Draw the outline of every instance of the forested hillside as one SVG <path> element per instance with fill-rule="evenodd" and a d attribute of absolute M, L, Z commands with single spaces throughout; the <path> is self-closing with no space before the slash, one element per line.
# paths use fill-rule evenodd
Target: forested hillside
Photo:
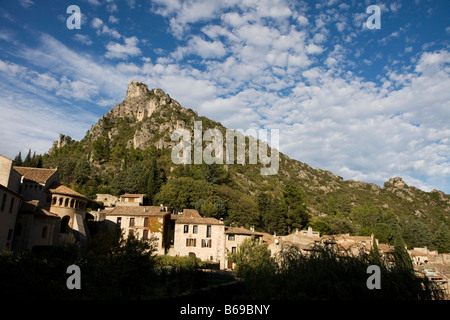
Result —
<path fill-rule="evenodd" d="M 175 165 L 171 159 L 171 151 L 176 142 L 171 141 L 171 134 L 175 129 L 184 128 L 192 131 L 195 121 L 201 121 L 203 130 L 215 128 L 225 133 L 226 128 L 219 123 L 199 115 L 191 109 L 186 109 L 160 89 L 149 90 L 145 84 L 131 81 L 126 99 L 103 116 L 87 133 L 81 141 L 76 141 L 62 135 L 50 150 L 42 156 L 30 153 L 23 160 L 21 153 L 15 158 L 15 165 L 57 168 L 62 182 L 95 201 L 96 193 L 109 193 L 115 195 L 126 193 L 143 193 L 147 195 L 148 203 L 154 205 L 163 204 L 175 210 L 186 208 L 195 208 L 203 215 L 223 219 L 226 224 L 253 227 L 258 230 L 281 235 L 309 226 L 323 234 L 349 233 L 356 235 L 369 235 L 373 233 L 382 243 L 391 243 L 395 234 L 400 233 L 409 247 L 426 246 L 444 252 L 450 252 L 450 196 L 440 191 L 425 192 L 406 184 L 398 177 L 390 179 L 383 186 L 352 180 L 346 181 L 330 172 L 312 168 L 306 164 L 292 159 L 281 153 L 278 174 L 264 176 L 260 174 L 261 165 L 211 164 Z M 93 200 L 91 207 L 95 209 L 97 205 Z"/>

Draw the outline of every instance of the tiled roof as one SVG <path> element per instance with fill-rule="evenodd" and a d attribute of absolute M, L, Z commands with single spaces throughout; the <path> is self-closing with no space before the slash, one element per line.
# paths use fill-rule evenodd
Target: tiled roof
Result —
<path fill-rule="evenodd" d="M 161 211 L 161 208 L 158 206 L 118 206 L 113 209 L 109 211 L 104 211 L 106 215 L 110 215 L 133 216 L 161 216 L 161 217 L 167 214 L 169 214 L 169 212 L 165 211 Z"/>
<path fill-rule="evenodd" d="M 32 200 L 23 203 L 19 211 L 21 213 L 30 213 L 34 214 L 38 216 L 44 216 L 56 218 L 60 218 L 59 217 L 58 215 L 53 213 L 38 206 L 39 202 L 38 200 Z"/>
<path fill-rule="evenodd" d="M 233 234 L 252 235 L 257 235 L 261 236 L 264 234 L 260 232 L 257 232 L 240 227 L 227 227 L 227 228 L 225 231 L 226 234 Z"/>
<path fill-rule="evenodd" d="M 32 168 L 28 167 L 21 167 L 15 166 L 12 168 L 26 179 L 29 180 L 36 182 L 40 184 L 45 184 L 45 183 L 51 176 L 57 172 L 57 169 Z"/>
<path fill-rule="evenodd" d="M 119 197 L 128 198 L 139 198 L 145 196 L 145 194 L 124 194 Z"/>
<path fill-rule="evenodd" d="M 57 184 L 58 183 L 55 183 L 51 185 L 47 191 L 53 194 L 60 194 L 75 197 L 86 199 L 88 199 L 83 195 L 66 186 Z"/>
<path fill-rule="evenodd" d="M 204 218 L 199 214 L 197 210 L 193 209 L 183 209 L 183 214 L 177 215 L 175 214 L 171 215 L 171 219 L 180 224 L 182 223 L 187 224 L 204 224 L 219 225 L 223 224 L 223 222 L 214 218 Z"/>

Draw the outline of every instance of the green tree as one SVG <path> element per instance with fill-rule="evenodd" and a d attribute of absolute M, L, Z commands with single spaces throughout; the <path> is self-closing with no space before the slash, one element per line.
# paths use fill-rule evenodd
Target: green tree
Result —
<path fill-rule="evenodd" d="M 20 151 L 17 156 L 14 158 L 13 162 L 14 166 L 22 166 L 23 163 L 21 153 Z"/>
<path fill-rule="evenodd" d="M 399 270 L 402 270 L 407 271 L 412 273 L 414 272 L 412 262 L 410 257 L 406 249 L 406 245 L 401 235 L 396 235 L 395 239 L 394 240 L 394 256 L 395 268 Z"/>
<path fill-rule="evenodd" d="M 373 233 L 376 239 L 377 239 L 382 243 L 390 243 L 393 239 L 394 235 L 394 231 L 392 229 L 389 224 L 383 223 L 376 223 L 373 229 Z"/>
<path fill-rule="evenodd" d="M 160 168 L 156 160 L 156 158 L 151 159 L 151 164 L 149 167 L 148 171 L 147 194 L 150 200 L 150 203 L 154 202 L 153 201 L 154 196 L 160 191 L 161 187 L 165 182 L 166 180 L 166 176 L 164 170 Z"/>
<path fill-rule="evenodd" d="M 439 253 L 449 253 L 450 251 L 450 232 L 448 228 L 445 224 L 446 223 L 441 223 L 441 224 L 434 235 L 432 242 L 432 245 L 433 249 L 438 250 Z"/>
<path fill-rule="evenodd" d="M 205 181 L 197 180 L 187 177 L 183 177 L 179 178 L 175 178 L 168 180 L 166 184 L 162 186 L 160 192 L 156 194 L 153 202 L 163 204 L 175 209 L 181 210 L 185 208 L 194 208 L 196 203 L 205 196 L 207 197 L 212 194 L 212 188 L 210 184 Z"/>
<path fill-rule="evenodd" d="M 305 201 L 305 197 L 303 191 L 299 187 L 292 183 L 288 183 L 283 190 L 282 202 L 282 206 L 285 218 L 285 222 L 287 227 L 287 232 L 290 233 L 296 228 L 302 228 L 308 223 L 309 219 L 309 215 L 306 206 Z"/>
<path fill-rule="evenodd" d="M 372 248 L 370 250 L 368 260 L 369 258 L 369 263 L 372 264 L 380 266 L 381 264 L 381 257 L 377 243 L 378 242 L 374 239 Z"/>
<path fill-rule="evenodd" d="M 80 158 L 77 162 L 75 167 L 73 171 L 73 177 L 77 183 L 82 184 L 86 183 L 89 179 L 89 177 L 91 173 L 91 167 L 89 162 L 84 158 Z"/>
<path fill-rule="evenodd" d="M 257 242 L 253 237 L 244 240 L 238 247 L 236 252 L 229 254 L 228 259 L 234 263 L 237 276 L 246 280 L 251 280 L 256 278 L 263 279 L 267 276 L 273 274 L 275 270 L 275 262 L 267 245 Z"/>
<path fill-rule="evenodd" d="M 110 154 L 110 150 L 109 141 L 105 136 L 102 136 L 98 138 L 92 143 L 93 151 L 93 159 L 102 163 L 109 161 Z"/>

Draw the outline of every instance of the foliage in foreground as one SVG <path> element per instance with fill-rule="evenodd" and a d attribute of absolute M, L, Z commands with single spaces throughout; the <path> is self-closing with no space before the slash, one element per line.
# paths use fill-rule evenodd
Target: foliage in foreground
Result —
<path fill-rule="evenodd" d="M 93 239 L 91 248 L 85 257 L 80 258 L 76 246 L 49 247 L 39 252 L 23 252 L 14 257 L 9 254 L 0 255 L 0 299 L 19 300 L 37 300 L 82 299 L 87 300 L 98 299 L 102 300 L 115 299 L 152 299 L 180 293 L 202 284 L 202 273 L 198 271 L 200 264 L 195 258 L 181 257 L 166 258 L 154 255 L 154 241 L 142 240 L 131 236 L 125 239 L 118 229 L 116 233 L 104 232 L 98 232 Z M 81 271 L 81 290 L 69 290 L 65 284 L 70 274 L 66 273 L 67 267 L 73 264 L 79 266 Z"/>
<path fill-rule="evenodd" d="M 318 247 L 311 254 L 305 255 L 296 245 L 284 246 L 276 257 L 276 264 L 271 259 L 266 245 L 254 242 L 244 242 L 233 257 L 236 264 L 237 272 L 244 279 L 245 285 L 245 291 L 240 298 L 255 299 L 294 300 L 421 300 L 442 299 L 442 293 L 426 278 L 422 278 L 414 274 L 413 269 L 400 263 L 392 266 L 373 255 L 361 254 L 357 257 L 349 254 L 338 254 L 330 247 Z M 381 289 L 367 289 L 367 279 L 372 275 L 366 269 L 377 261 L 381 272 Z M 404 258 L 396 255 L 395 260 Z"/>

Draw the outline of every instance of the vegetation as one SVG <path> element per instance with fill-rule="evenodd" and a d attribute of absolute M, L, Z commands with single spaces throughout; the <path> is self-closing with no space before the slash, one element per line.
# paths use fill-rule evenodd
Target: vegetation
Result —
<path fill-rule="evenodd" d="M 402 263 L 396 261 L 395 265 L 391 267 L 376 254 L 376 250 L 369 255 L 362 253 L 356 257 L 349 254 L 338 254 L 330 247 L 319 246 L 307 256 L 295 245 L 283 246 L 276 258 L 276 264 L 269 260 L 270 252 L 262 244 L 244 242 L 239 249 L 235 261 L 238 272 L 243 278 L 245 283 L 245 290 L 241 294 L 241 298 L 263 300 L 389 300 L 421 300 L 442 299 L 442 291 L 438 290 L 428 279 L 419 277 Z M 375 263 L 380 267 L 381 289 L 369 289 L 366 284 L 369 276 L 367 272 L 368 267 Z"/>
<path fill-rule="evenodd" d="M 152 299 L 175 295 L 204 286 L 208 285 L 207 277 L 199 269 L 204 266 L 198 258 L 158 256 L 154 254 L 154 239 L 143 240 L 130 236 L 125 239 L 118 229 L 116 232 L 94 232 L 91 248 L 85 257 L 79 257 L 77 247 L 71 246 L 37 248 L 42 249 L 31 252 L 25 251 L 14 257 L 6 253 L 0 255 L 0 299 L 24 300 L 47 299 L 51 300 L 66 299 L 81 299 L 85 300 L 98 299 L 102 300 L 107 299 Z M 73 264 L 79 266 L 81 271 L 81 290 L 69 290 L 65 284 L 69 276 L 66 272 L 68 266 Z"/>

